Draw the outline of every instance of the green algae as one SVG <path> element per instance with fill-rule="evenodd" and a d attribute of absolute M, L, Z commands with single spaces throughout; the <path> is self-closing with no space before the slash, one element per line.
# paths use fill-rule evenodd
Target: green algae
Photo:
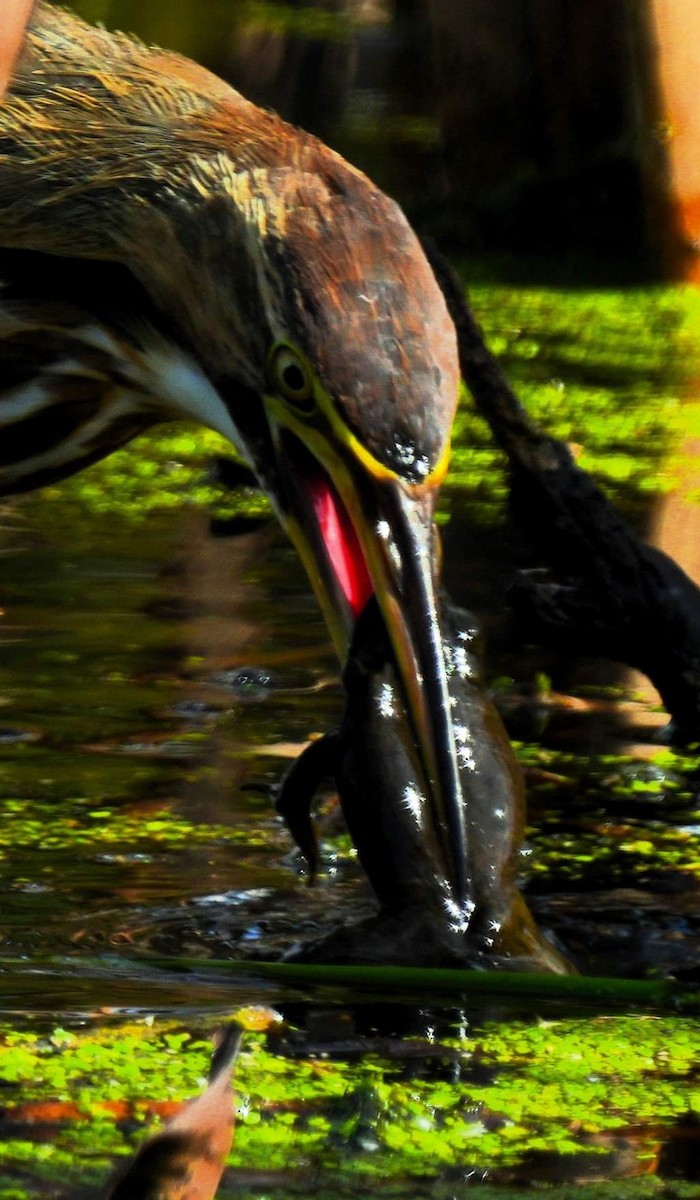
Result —
<path fill-rule="evenodd" d="M 659 748 L 650 762 L 637 760 L 633 754 L 584 754 L 544 747 L 536 743 L 516 743 L 517 758 L 535 777 L 528 788 L 531 821 L 527 833 L 527 853 L 523 865 L 526 875 L 550 886 L 589 885 L 594 888 L 634 885 L 651 871 L 673 870 L 687 873 L 687 888 L 694 889 L 700 868 L 700 813 L 697 790 L 698 756 Z M 544 782 L 536 781 L 539 770 L 544 771 Z"/>
<path fill-rule="evenodd" d="M 251 834 L 219 825 L 193 823 L 177 813 L 172 806 L 157 809 L 149 808 L 147 815 L 108 809 L 93 809 L 94 801 L 84 798 L 75 798 L 58 805 L 54 803 L 49 807 L 20 800 L 2 799 L 2 810 L 6 820 L 0 832 L 0 859 L 5 857 L 20 845 L 23 852 L 76 849 L 83 851 L 126 850 L 130 852 L 167 847 L 183 847 L 195 844 L 212 844 L 218 841 L 251 844 Z"/>
<path fill-rule="evenodd" d="M 660 469 L 678 437 L 688 432 L 688 411 L 683 404 L 700 355 L 700 301 L 696 289 L 677 287 L 592 291 L 521 288 L 482 284 L 470 289 L 470 298 L 489 345 L 503 365 L 521 402 L 546 432 L 579 448 L 578 463 L 598 480 L 615 501 L 634 507 L 672 486 Z M 507 492 L 503 457 L 494 447 L 488 427 L 464 395 L 457 418 L 451 471 L 446 485 L 471 497 L 483 519 L 496 519 L 502 514 Z M 469 278 L 468 263 L 462 275 Z"/>
<path fill-rule="evenodd" d="M 438 1181 L 444 1171 L 477 1163 L 482 1171 L 512 1168 L 535 1152 L 578 1155 L 598 1134 L 651 1124 L 657 1129 L 700 1114 L 698 1021 L 616 1017 L 587 1020 L 489 1022 L 433 1034 L 432 1057 L 425 1058 L 425 1042 L 404 1041 L 403 1062 L 370 1052 L 357 1061 L 334 1057 L 331 1043 L 323 1057 L 305 1057 L 301 1048 L 290 1058 L 261 1035 L 248 1035 L 236 1077 L 237 1133 L 231 1164 L 241 1171 L 313 1172 L 318 1193 L 342 1194 L 345 1188 L 369 1186 L 374 1181 Z M 99 1176 L 118 1155 L 130 1153 L 156 1124 L 146 1116 L 153 1101 L 179 1100 L 197 1093 L 204 1085 L 211 1048 L 205 1029 L 148 1020 L 137 1023 L 39 1033 L 5 1028 L 0 1039 L 0 1075 L 3 1079 L 6 1128 L 0 1147 L 0 1197 L 10 1196 L 8 1174 L 24 1163 L 41 1176 L 42 1168 Z M 50 1146 L 12 1135 L 13 1108 L 47 1101 L 72 1105 L 73 1117 L 62 1121 Z M 114 1116 L 126 1102 L 131 1113 L 131 1132 Z"/>
<path fill-rule="evenodd" d="M 39 503 L 50 503 L 58 518 L 79 520 L 81 513 L 115 517 L 137 525 L 156 514 L 187 506 L 207 512 L 212 518 L 223 520 L 236 516 L 255 518 L 272 515 L 269 503 L 261 492 L 245 488 L 233 493 L 215 480 L 211 467 L 212 460 L 220 455 L 231 457 L 233 452 L 230 444 L 215 432 L 184 424 L 142 435 L 128 446 L 61 484 L 43 489 Z M 32 497 L 26 502 L 31 510 Z"/>

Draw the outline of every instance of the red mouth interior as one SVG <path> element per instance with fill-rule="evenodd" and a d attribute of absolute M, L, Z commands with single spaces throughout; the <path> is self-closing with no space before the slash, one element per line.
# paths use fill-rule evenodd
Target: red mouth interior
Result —
<path fill-rule="evenodd" d="M 313 508 L 327 552 L 339 585 L 355 619 L 359 616 L 374 591 L 363 552 L 347 510 L 325 475 L 318 473 L 304 481 Z"/>

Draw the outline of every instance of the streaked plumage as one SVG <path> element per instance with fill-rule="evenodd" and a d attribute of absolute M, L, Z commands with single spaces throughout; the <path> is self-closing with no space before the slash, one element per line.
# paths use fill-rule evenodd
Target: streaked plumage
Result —
<path fill-rule="evenodd" d="M 371 451 L 390 466 L 410 466 L 411 447 L 422 446 L 418 470 L 426 474 L 443 452 L 456 392 L 454 337 L 442 297 L 414 237 L 398 208 L 353 168 L 312 137 L 251 104 L 212 74 L 178 56 L 147 48 L 132 39 L 90 27 L 64 12 L 39 4 L 15 81 L 0 114 L 0 245 L 125 266 L 146 295 L 129 290 L 110 304 L 110 273 L 103 274 L 97 299 L 100 323 L 151 350 L 151 329 L 164 325 L 168 342 L 183 348 L 172 371 L 193 369 L 213 382 L 226 407 L 244 408 L 247 388 L 258 393 L 266 387 L 265 365 L 271 343 L 292 333 L 332 388 L 351 425 L 370 438 Z M 393 414 L 365 429 L 366 408 L 379 396 L 358 394 L 364 363 L 375 348 L 384 363 L 382 398 L 394 396 Z M 171 395 L 160 395 L 146 357 L 134 374 L 133 391 L 138 419 L 172 417 Z M 221 407 L 211 396 L 202 401 L 206 423 L 231 432 Z M 25 317 L 39 337 L 47 325 L 55 337 L 56 322 L 33 310 Z M 396 420 L 396 399 L 406 403 L 406 367 L 416 402 Z M 401 313 L 401 344 L 391 345 L 397 311 Z M 86 306 L 84 326 L 91 328 L 91 309 Z M 58 277 L 55 292 L 60 301 L 64 284 Z M 76 344 L 67 339 L 66 358 Z M 76 269 L 63 262 L 64 275 Z"/>
<path fill-rule="evenodd" d="M 455 335 L 441 291 L 400 208 L 322 143 L 251 104 L 220 80 L 181 57 L 145 47 L 131 38 L 91 27 L 48 4 L 37 3 L 12 87 L 0 108 L 0 386 L 0 493 L 28 489 L 79 469 L 157 421 L 190 416 L 221 432 L 236 445 L 272 499 L 310 574 L 341 658 L 364 600 L 375 590 L 394 647 L 419 764 L 417 777 L 429 797 L 447 871 L 461 904 L 467 897 L 465 824 L 436 595 L 433 513 L 438 486 L 445 472 L 459 379 Z"/>

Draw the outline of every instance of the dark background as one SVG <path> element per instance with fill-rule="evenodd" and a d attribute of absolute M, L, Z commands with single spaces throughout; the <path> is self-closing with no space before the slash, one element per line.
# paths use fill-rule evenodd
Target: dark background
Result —
<path fill-rule="evenodd" d="M 419 230 L 436 235 L 446 247 L 479 255 L 508 254 L 546 257 L 553 273 L 600 270 L 629 279 L 676 273 L 685 252 L 672 210 L 665 114 L 659 81 L 659 23 L 663 23 L 664 0 L 468 0 L 183 0 L 166 6 L 143 0 L 75 0 L 72 6 L 88 18 L 140 34 L 145 40 L 181 49 L 229 80 L 250 98 L 323 137 L 401 201 Z"/>

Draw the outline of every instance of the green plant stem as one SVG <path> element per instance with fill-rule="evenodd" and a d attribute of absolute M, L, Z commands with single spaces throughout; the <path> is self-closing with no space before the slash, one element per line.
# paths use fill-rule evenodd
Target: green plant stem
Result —
<path fill-rule="evenodd" d="M 51 976 L 93 978 L 118 971 L 122 980 L 145 980 L 150 976 L 154 984 L 167 982 L 167 977 L 188 975 L 204 984 L 243 983 L 246 979 L 296 989 L 333 991 L 335 997 L 349 1004 L 361 993 L 386 1002 L 435 1003 L 479 1001 L 505 1009 L 534 1011 L 541 1006 L 580 1010 L 599 1013 L 640 1011 L 700 1015 L 700 987 L 671 980 L 635 980 L 604 977 L 551 975 L 495 970 L 320 964 L 143 956 L 110 956 L 102 958 L 47 957 L 28 965 L 25 959 L 0 958 L 0 975 L 10 970 L 15 978 L 27 969 Z"/>
<path fill-rule="evenodd" d="M 527 1003 L 552 1002 L 598 1009 L 623 1008 L 667 1011 L 700 1012 L 700 989 L 668 980 L 634 980 L 599 977 L 544 975 L 517 972 L 385 966 L 337 965 L 242 961 L 150 958 L 142 960 L 148 967 L 171 971 L 208 975 L 222 972 L 232 977 L 251 975 L 299 986 L 337 988 L 349 993 L 359 989 L 385 993 L 417 994 L 423 997 L 446 994 L 468 998 L 486 998 L 508 1007 Z"/>

